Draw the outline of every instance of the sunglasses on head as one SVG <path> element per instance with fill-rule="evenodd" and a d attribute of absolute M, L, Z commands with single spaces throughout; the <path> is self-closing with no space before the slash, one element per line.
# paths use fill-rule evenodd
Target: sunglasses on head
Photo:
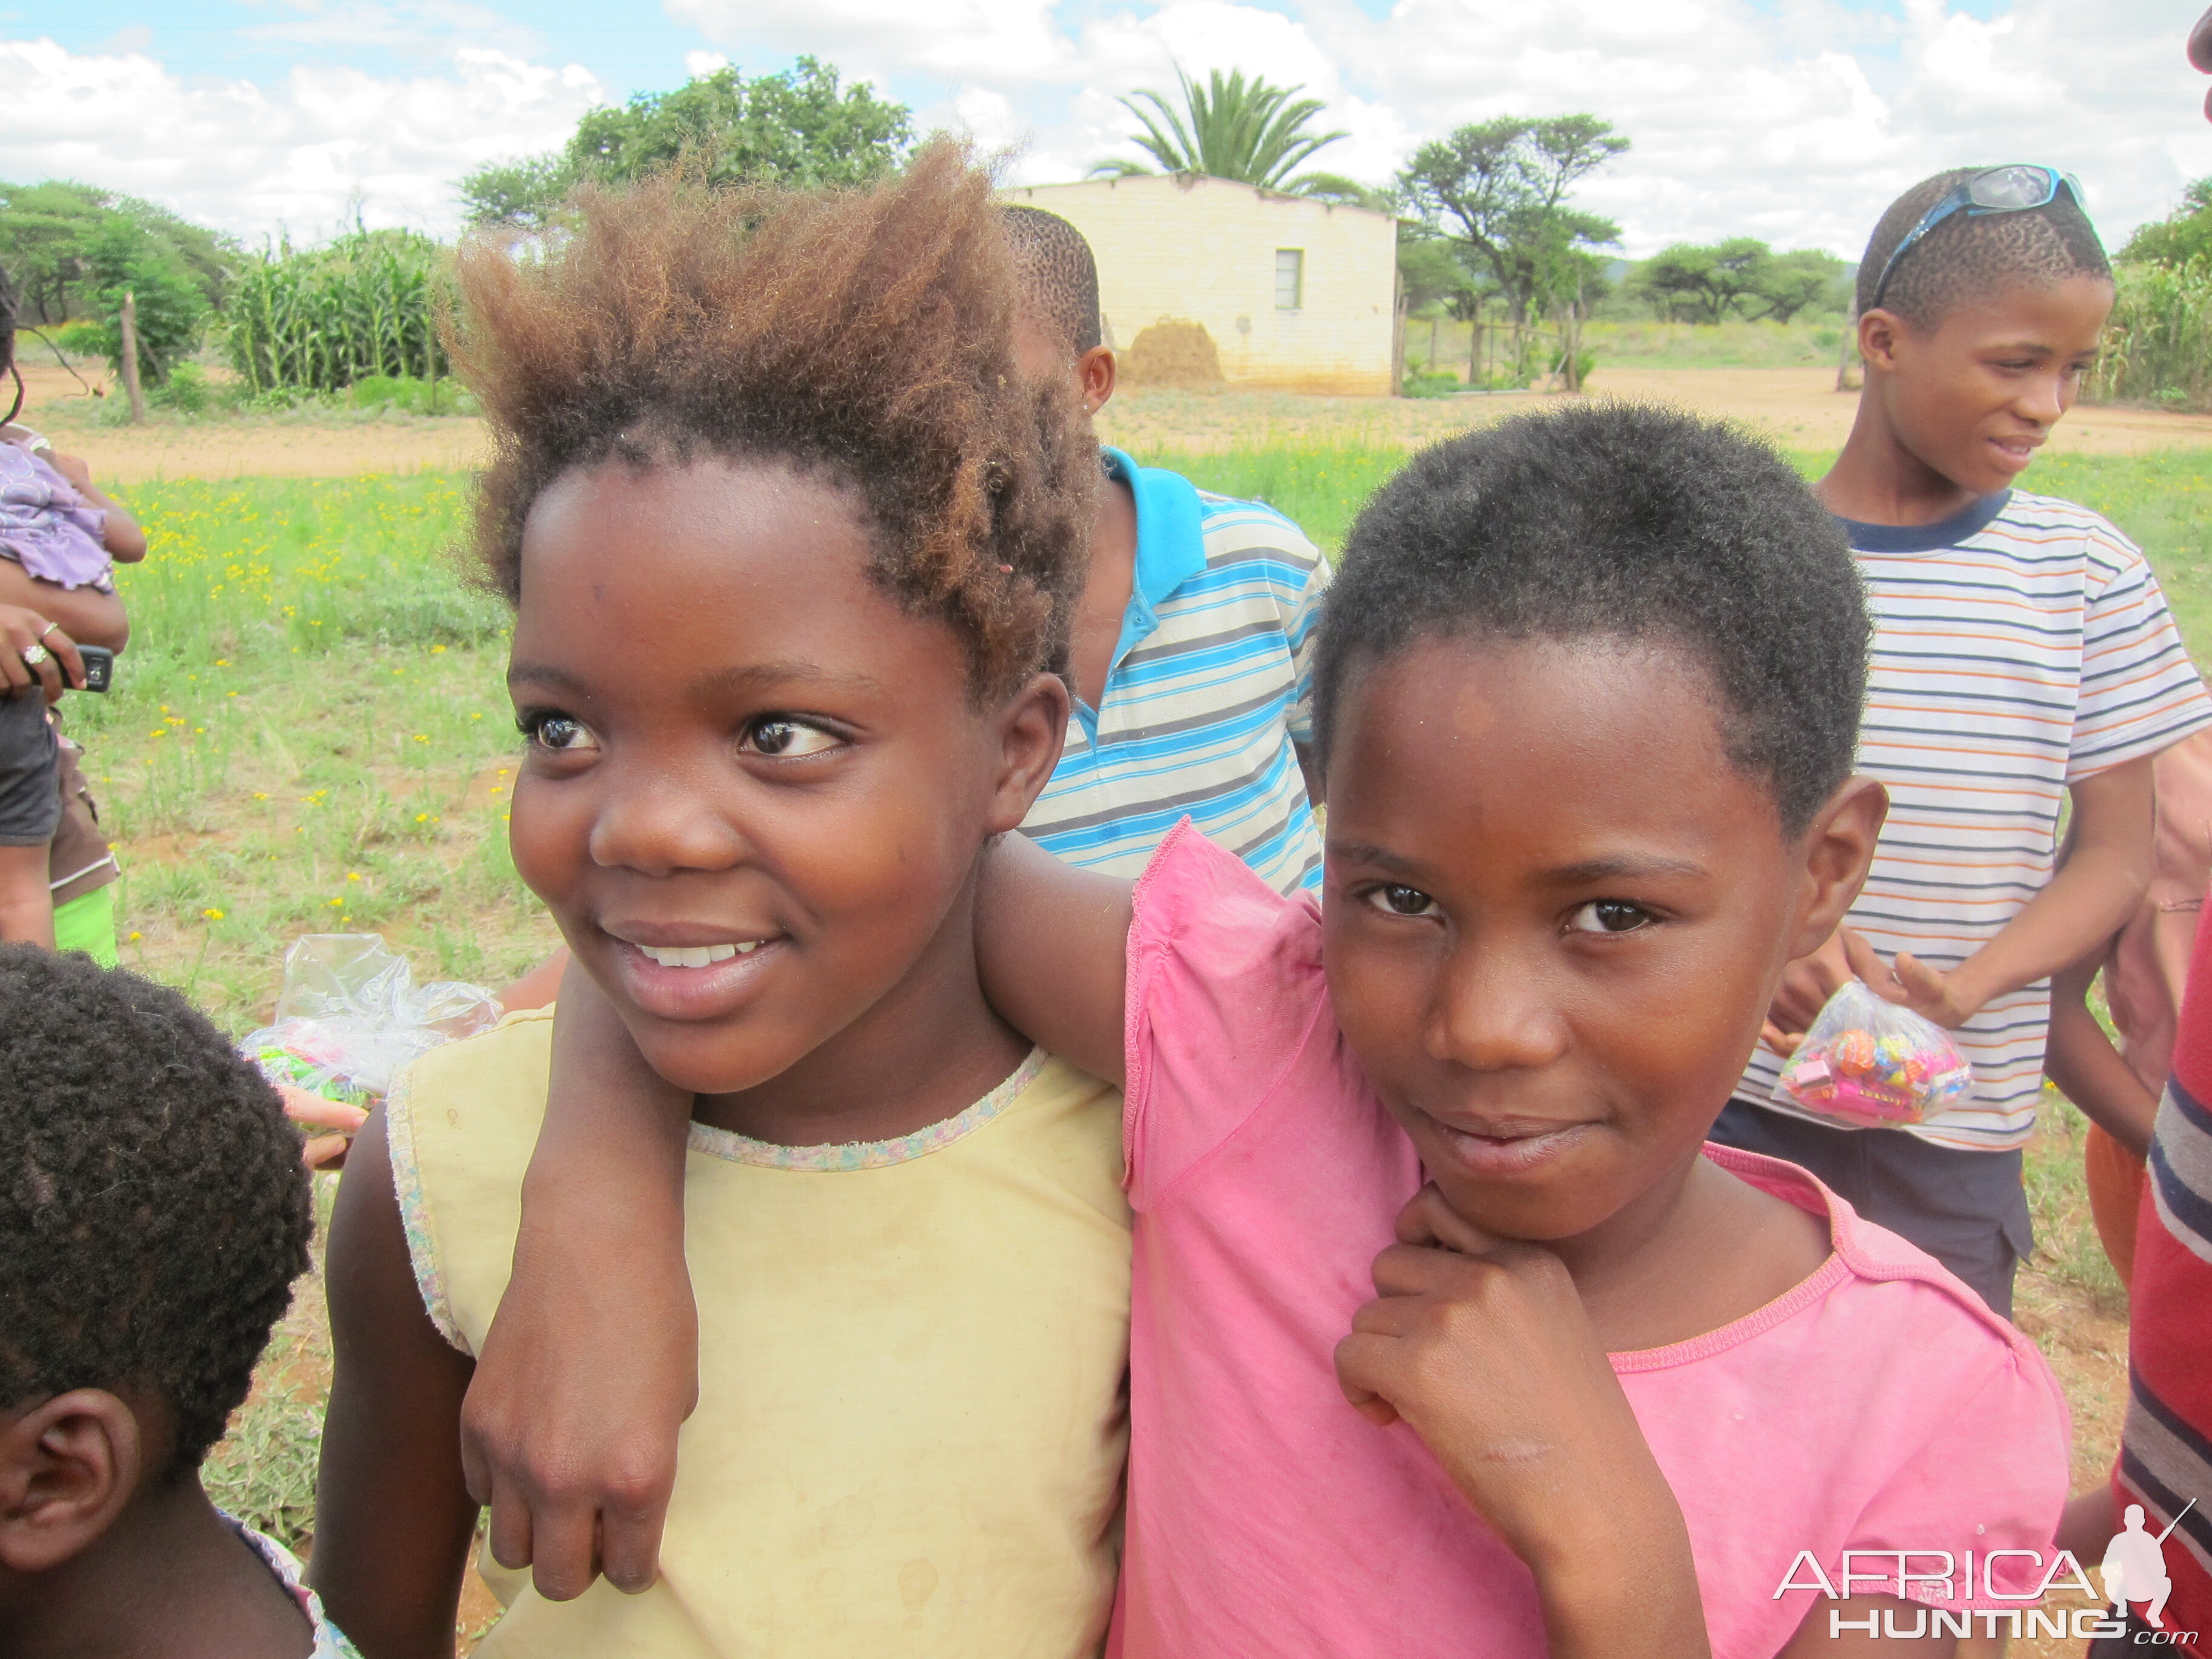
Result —
<path fill-rule="evenodd" d="M 2075 204 L 2086 210 L 2086 201 L 2077 176 L 2038 164 L 2011 164 L 1983 170 L 1961 182 L 1928 210 L 1888 257 L 1880 274 L 1867 310 L 1880 307 L 1887 283 L 1901 259 L 1937 226 L 1962 210 L 1971 217 L 2029 210 L 2051 204 L 2062 186 L 2071 191 Z"/>

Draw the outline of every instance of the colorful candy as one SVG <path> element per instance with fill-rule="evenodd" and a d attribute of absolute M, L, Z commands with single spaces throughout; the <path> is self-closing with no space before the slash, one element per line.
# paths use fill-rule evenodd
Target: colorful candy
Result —
<path fill-rule="evenodd" d="M 1972 1085 L 1972 1069 L 1946 1031 L 1911 1011 L 1883 1000 L 1855 980 L 1832 996 L 1783 1070 L 1772 1096 L 1778 1103 L 1857 1127 L 1894 1127 L 1921 1122 Z"/>

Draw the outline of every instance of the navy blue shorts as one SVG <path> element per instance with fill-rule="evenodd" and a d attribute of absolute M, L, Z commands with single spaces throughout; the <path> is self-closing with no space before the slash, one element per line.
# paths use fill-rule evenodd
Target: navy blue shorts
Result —
<path fill-rule="evenodd" d="M 1710 1133 L 1716 1142 L 1790 1162 L 1813 1173 L 1863 1217 L 1907 1238 L 1977 1291 L 1993 1310 L 2009 1319 L 2016 1267 L 2033 1249 L 2033 1234 L 2020 1151 L 1982 1152 L 1942 1146 L 1896 1129 L 1829 1127 L 1735 1099 L 1728 1103 Z"/>

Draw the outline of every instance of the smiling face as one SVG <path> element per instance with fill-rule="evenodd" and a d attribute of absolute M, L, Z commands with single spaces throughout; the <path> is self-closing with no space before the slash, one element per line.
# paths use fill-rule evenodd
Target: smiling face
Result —
<path fill-rule="evenodd" d="M 1937 474 L 1978 496 L 2011 485 L 2078 394 L 2083 376 L 2094 363 L 2115 292 L 2102 278 L 2076 276 L 2051 284 L 2012 283 L 1984 301 L 1953 307 L 1931 329 L 1921 330 L 1886 311 L 1870 312 L 1862 325 L 1862 345 L 1869 368 L 1881 376 L 1879 393 L 1885 418 L 1902 447 Z"/>
<path fill-rule="evenodd" d="M 1785 837 L 1770 792 L 1726 757 L 1702 670 L 1673 647 L 1597 639 L 1564 642 L 1431 639 L 1352 672 L 1334 718 L 1329 773 L 1324 960 L 1336 1016 L 1372 1084 L 1415 1143 L 1431 1177 L 1461 1215 L 1490 1232 L 1553 1242 L 1587 1234 L 1626 1211 L 1668 1202 L 1741 1074 L 1784 965 L 1816 943 L 1806 923 L 1822 889 L 1808 873 L 1807 838 Z"/>
<path fill-rule="evenodd" d="M 909 614 L 869 575 L 870 538 L 848 494 L 780 465 L 705 459 L 637 471 L 618 462 L 567 473 L 539 495 L 526 521 L 509 684 L 527 745 L 512 806 L 517 869 L 550 908 L 579 961 L 611 999 L 653 1068 L 679 1086 L 713 1095 L 750 1090 L 783 1074 L 839 1036 L 896 1058 L 906 1034 L 944 1030 L 977 1008 L 968 901 L 977 853 L 988 837 L 1017 824 L 1055 757 L 1065 696 L 1046 676 L 994 708 L 977 708 L 961 641 L 946 623 Z"/>

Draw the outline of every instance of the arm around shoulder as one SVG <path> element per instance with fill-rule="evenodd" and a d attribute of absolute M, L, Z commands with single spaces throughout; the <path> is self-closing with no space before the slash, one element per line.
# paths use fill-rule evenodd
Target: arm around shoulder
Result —
<path fill-rule="evenodd" d="M 455 1616 L 477 1514 L 463 1483 L 459 1443 L 459 1415 L 473 1363 L 447 1343 L 430 1320 L 417 1289 L 390 1164 L 383 1110 L 366 1123 L 349 1157 L 331 1227 L 325 1276 L 334 1346 L 334 1375 L 323 1436 L 317 1493 L 317 1532 L 309 1577 L 332 1619 L 370 1659 L 451 1659 Z"/>
<path fill-rule="evenodd" d="M 1124 1044 L 1127 940 L 1133 917 L 1133 887 L 1127 881 L 1070 866 L 1016 831 L 1000 837 L 985 855 L 977 895 L 977 957 L 984 993 L 1002 1017 L 1031 1041 L 1103 1080 L 1123 1086 L 1127 1066 Z"/>

